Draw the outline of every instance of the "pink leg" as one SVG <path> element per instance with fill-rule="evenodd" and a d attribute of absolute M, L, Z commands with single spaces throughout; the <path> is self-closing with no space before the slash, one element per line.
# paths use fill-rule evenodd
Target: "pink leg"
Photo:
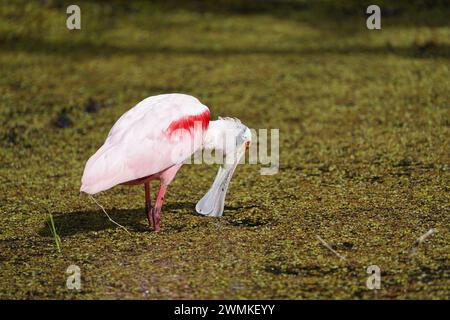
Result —
<path fill-rule="evenodd" d="M 155 232 L 159 232 L 160 230 L 160 216 L 161 208 L 163 204 L 164 198 L 167 188 L 162 182 L 157 196 L 154 211 L 153 209 L 153 214 L 154 224 L 153 224 Z"/>
<path fill-rule="evenodd" d="M 151 205 L 150 187 L 150 183 L 149 182 L 145 182 L 147 183 L 144 183 L 145 195 L 146 207 L 145 205 L 146 214 L 148 218 L 148 223 L 149 221 L 150 226 L 153 226 L 153 211 Z"/>

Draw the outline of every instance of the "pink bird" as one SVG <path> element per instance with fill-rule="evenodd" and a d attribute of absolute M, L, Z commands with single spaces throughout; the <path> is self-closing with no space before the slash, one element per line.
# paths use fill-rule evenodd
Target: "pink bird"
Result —
<path fill-rule="evenodd" d="M 146 98 L 121 116 L 111 129 L 103 145 L 87 161 L 82 178 L 80 191 L 89 194 L 95 194 L 120 184 L 133 185 L 144 184 L 146 211 L 150 225 L 158 232 L 160 228 L 160 214 L 167 188 L 184 162 L 196 152 L 203 149 L 219 152 L 231 160 L 221 164 L 212 186 L 196 206 L 196 211 L 201 214 L 211 216 L 222 216 L 227 189 L 235 168 L 251 142 L 251 131 L 237 119 L 227 118 L 211 121 L 209 109 L 193 96 L 174 93 L 154 96 Z M 160 180 L 160 186 L 153 209 L 151 205 L 150 184 L 151 180 Z"/>

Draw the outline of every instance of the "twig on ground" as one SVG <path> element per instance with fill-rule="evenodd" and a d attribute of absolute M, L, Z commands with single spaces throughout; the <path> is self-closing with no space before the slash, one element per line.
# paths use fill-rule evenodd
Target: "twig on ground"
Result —
<path fill-rule="evenodd" d="M 131 235 L 131 233 L 122 225 L 113 220 L 108 214 L 102 205 L 98 203 L 92 195 L 89 195 L 89 196 L 102 210 L 105 214 L 109 220 L 118 226 L 123 229 L 129 234 Z"/>
<path fill-rule="evenodd" d="M 410 251 L 409 257 L 411 257 L 415 254 L 417 249 L 420 245 L 422 243 L 430 236 L 437 231 L 436 229 L 432 228 L 418 238 L 417 239 L 411 248 L 411 253 Z"/>
<path fill-rule="evenodd" d="M 332 252 L 342 260 L 346 260 L 346 258 L 341 255 L 336 251 L 326 242 L 318 235 L 316 236 L 319 241 L 328 249 Z"/>

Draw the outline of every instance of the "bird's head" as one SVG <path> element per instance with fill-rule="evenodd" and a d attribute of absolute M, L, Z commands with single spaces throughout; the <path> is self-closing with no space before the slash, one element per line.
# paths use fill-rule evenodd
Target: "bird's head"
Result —
<path fill-rule="evenodd" d="M 243 124 L 242 124 L 240 120 L 235 118 L 223 118 L 219 117 L 219 119 L 215 121 L 211 121 L 206 134 L 204 148 L 219 152 L 228 159 L 228 161 L 234 162 L 233 158 L 237 156 L 242 156 L 241 151 L 245 151 L 251 143 L 251 132 L 249 128 Z"/>
<path fill-rule="evenodd" d="M 196 211 L 201 214 L 211 216 L 222 216 L 224 208 L 224 204 L 226 193 L 234 171 L 241 159 L 244 155 L 246 150 L 251 144 L 251 133 L 250 129 L 241 123 L 240 120 L 233 118 L 219 118 L 219 120 L 210 122 L 210 126 L 205 137 L 205 149 L 213 149 L 217 152 L 221 152 L 223 156 L 217 175 L 210 189 L 196 205 Z"/>

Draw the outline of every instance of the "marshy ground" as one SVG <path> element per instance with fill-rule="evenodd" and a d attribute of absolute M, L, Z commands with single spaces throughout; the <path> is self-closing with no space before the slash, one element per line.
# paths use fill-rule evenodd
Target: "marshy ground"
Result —
<path fill-rule="evenodd" d="M 78 1 L 82 15 L 82 30 L 70 31 L 65 28 L 67 3 L 60 1 L 18 1 L 1 4 L 0 21 L 0 299 L 93 298 L 136 298 L 140 299 L 217 298 L 281 299 L 340 298 L 448 299 L 450 295 L 449 167 L 450 85 L 450 42 L 449 9 L 442 3 L 437 9 L 419 4 L 413 8 L 401 1 L 384 11 L 381 31 L 369 31 L 365 24 L 364 6 L 355 5 L 355 1 L 344 1 L 339 9 L 320 2 L 294 1 L 262 5 L 252 1 L 219 2 L 214 5 L 198 1 L 186 6 L 173 2 L 142 3 Z M 183 166 L 167 192 L 159 235 L 149 229 L 144 212 L 144 187 L 118 186 L 95 197 L 113 218 L 129 230 L 130 234 L 113 224 L 88 197 L 79 195 L 80 179 L 86 160 L 102 144 L 110 127 L 121 114 L 147 96 L 177 91 L 194 95 L 211 108 L 212 116 L 234 116 L 252 128 L 280 129 L 280 171 L 273 176 L 260 176 L 260 165 L 242 165 L 237 168 L 228 193 L 224 217 L 217 219 L 198 216 L 193 208 L 212 183 L 217 167 L 205 165 Z M 80 292 L 66 289 L 67 267 L 73 264 L 81 268 L 82 286 Z M 381 290 L 371 291 L 366 286 L 367 266 L 378 265 L 381 270 Z M 51 213 L 62 242 L 59 253 L 47 223 Z M 411 254 L 411 248 L 418 237 L 434 227 L 436 231 Z M 346 259 L 341 260 L 318 241 L 318 235 Z"/>

